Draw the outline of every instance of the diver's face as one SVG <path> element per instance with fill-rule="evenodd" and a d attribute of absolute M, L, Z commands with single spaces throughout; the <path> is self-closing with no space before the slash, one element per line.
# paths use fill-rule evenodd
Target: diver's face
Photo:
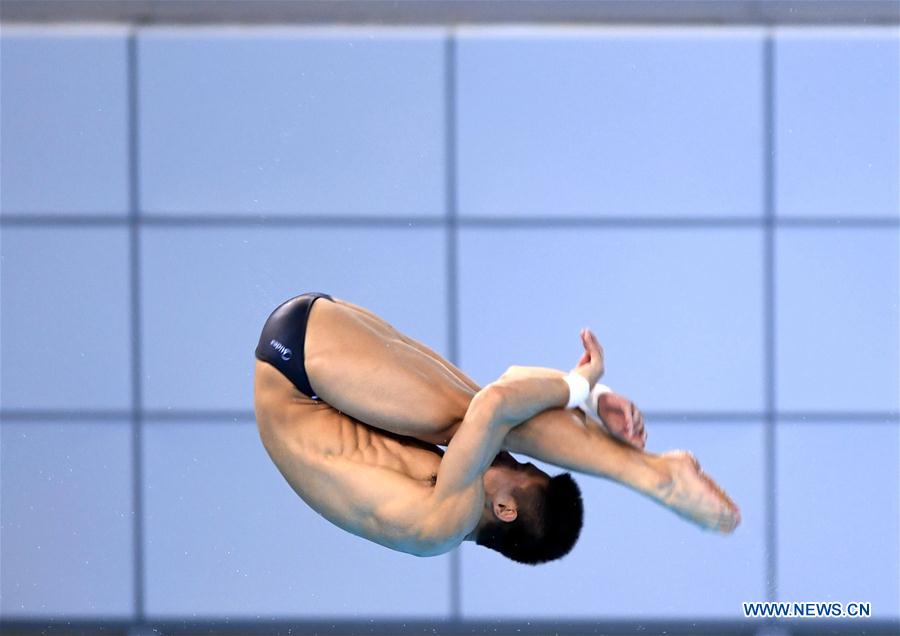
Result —
<path fill-rule="evenodd" d="M 483 482 L 485 493 L 481 524 L 489 524 L 498 521 L 509 523 L 515 521 L 524 509 L 520 509 L 534 499 L 526 495 L 536 489 L 543 488 L 549 483 L 550 477 L 530 463 L 520 463 L 507 453 L 500 453 L 483 476 Z"/>
<path fill-rule="evenodd" d="M 548 474 L 539 469 L 531 463 L 522 463 L 515 460 L 509 453 L 501 452 L 495 459 L 490 468 L 484 473 L 485 494 L 489 498 L 504 494 L 510 494 L 517 488 L 524 489 L 534 486 L 542 486 L 547 484 L 550 478 Z"/>

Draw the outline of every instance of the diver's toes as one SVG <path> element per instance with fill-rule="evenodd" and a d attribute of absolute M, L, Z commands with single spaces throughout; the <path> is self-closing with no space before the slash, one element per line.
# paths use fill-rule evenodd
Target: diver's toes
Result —
<path fill-rule="evenodd" d="M 724 512 L 721 525 L 722 532 L 729 534 L 733 532 L 741 522 L 741 518 L 740 511 L 736 508 L 731 508 Z"/>
<path fill-rule="evenodd" d="M 739 509 L 735 508 L 734 513 L 732 519 L 732 524 L 731 529 L 732 531 L 741 523 L 742 519 L 741 514 Z"/>

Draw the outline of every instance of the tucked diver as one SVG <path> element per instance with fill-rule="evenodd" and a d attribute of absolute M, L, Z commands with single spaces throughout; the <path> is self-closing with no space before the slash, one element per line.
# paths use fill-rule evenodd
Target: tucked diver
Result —
<path fill-rule="evenodd" d="M 395 550 L 425 557 L 448 552 L 464 541 L 474 541 L 519 562 L 533 564 L 559 559 L 571 550 L 581 531 L 583 508 L 579 487 L 568 473 L 551 477 L 531 464 L 521 464 L 508 453 L 512 451 L 570 470 L 612 479 L 649 496 L 700 527 L 730 533 L 741 520 L 737 507 L 686 452 L 646 453 L 643 415 L 628 399 L 596 384 L 604 372 L 603 349 L 591 331 L 582 331 L 583 357 L 570 373 L 538 367 L 511 367 L 498 379 L 482 388 L 435 352 L 403 334 L 367 310 L 326 294 L 303 294 L 278 306 L 265 323 L 255 355 L 255 411 L 261 439 L 274 463 L 299 496 L 325 518 L 345 530 Z"/>

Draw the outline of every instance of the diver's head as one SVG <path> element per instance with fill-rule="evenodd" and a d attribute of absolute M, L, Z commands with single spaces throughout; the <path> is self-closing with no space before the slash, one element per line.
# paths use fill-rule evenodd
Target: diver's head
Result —
<path fill-rule="evenodd" d="M 583 508 L 580 490 L 570 474 L 566 473 L 551 477 L 533 465 L 520 463 L 507 453 L 501 452 L 483 476 L 485 492 L 485 509 L 473 536 L 477 544 L 496 550 L 513 560 L 528 564 L 538 564 L 560 558 L 569 552 L 577 540 L 582 526 Z"/>

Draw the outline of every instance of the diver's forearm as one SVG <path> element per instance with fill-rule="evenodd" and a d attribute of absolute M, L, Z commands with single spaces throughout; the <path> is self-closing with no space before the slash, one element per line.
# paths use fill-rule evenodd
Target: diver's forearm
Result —
<path fill-rule="evenodd" d="M 569 398 L 569 386 L 563 379 L 563 374 L 554 370 L 526 367 L 517 367 L 527 371 L 535 370 L 534 375 L 511 375 L 509 371 L 491 385 L 500 390 L 503 397 L 501 410 L 504 417 L 511 428 L 517 427 L 548 409 L 558 408 L 565 405 Z"/>
<path fill-rule="evenodd" d="M 591 421 L 586 422 L 583 414 L 576 410 L 553 409 L 542 412 L 507 432 L 503 445 L 505 450 L 526 455 L 564 469 L 614 480 L 647 494 L 655 493 L 665 476 L 658 466 L 656 456 L 633 448 L 616 440 L 600 427 Z"/>

